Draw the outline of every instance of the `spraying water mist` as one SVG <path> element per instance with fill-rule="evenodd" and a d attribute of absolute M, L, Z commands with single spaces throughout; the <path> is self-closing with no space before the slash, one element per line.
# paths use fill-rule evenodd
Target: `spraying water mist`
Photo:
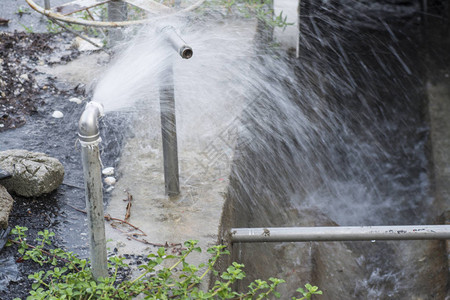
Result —
<path fill-rule="evenodd" d="M 181 61 L 155 30 L 144 29 L 117 58 L 109 70 L 96 86 L 93 100 L 104 104 L 106 111 L 125 110 L 138 114 L 149 113 L 158 119 L 158 83 L 169 63 L 173 65 L 180 149 L 207 149 L 206 141 L 218 140 L 225 129 L 233 128 L 235 146 L 222 148 L 217 154 L 234 161 L 228 195 L 233 201 L 234 216 L 233 225 L 238 227 L 306 225 L 321 223 L 341 225 L 423 224 L 432 221 L 433 214 L 425 152 L 427 129 L 422 112 L 424 106 L 420 68 L 414 63 L 419 58 L 410 51 L 411 43 L 383 21 L 374 22 L 384 30 L 362 31 L 361 27 L 351 26 L 343 16 L 349 16 L 357 7 L 344 6 L 333 12 L 325 4 L 319 16 L 309 18 L 302 30 L 302 56 L 300 62 L 276 51 L 259 52 L 260 45 L 254 43 L 254 22 L 222 19 L 220 24 L 207 18 L 193 22 L 174 20 L 171 25 L 182 29 L 182 34 L 196 52 L 190 61 Z M 398 299 L 407 296 L 420 277 L 410 280 L 414 268 L 403 268 L 397 253 L 404 253 L 404 260 L 417 258 L 416 244 L 393 244 L 377 242 L 369 246 L 356 244 L 342 246 L 352 257 L 358 278 L 342 277 L 341 281 L 351 282 L 350 297 Z M 312 246 L 305 246 L 299 250 L 289 245 L 280 245 L 270 250 L 297 258 L 298 263 L 292 265 L 294 274 L 304 267 L 308 257 L 318 265 Z M 157 121 L 145 127 L 136 128 L 136 134 L 148 137 L 156 134 Z M 237 258 L 251 263 L 252 250 L 243 246 L 237 252 Z M 331 245 L 315 251 L 324 255 Z M 190 174 L 181 174 L 183 183 L 188 181 Z M 366 25 L 373 25 L 371 16 L 367 15 Z M 315 278 L 325 286 L 327 280 Z M 250 266 L 249 274 L 259 268 Z M 142 145 L 152 152 L 155 148 Z"/>

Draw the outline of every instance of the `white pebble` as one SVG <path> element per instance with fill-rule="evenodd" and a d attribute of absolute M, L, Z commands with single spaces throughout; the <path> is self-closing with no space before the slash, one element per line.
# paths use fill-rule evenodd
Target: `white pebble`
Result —
<path fill-rule="evenodd" d="M 29 80 L 29 78 L 28 74 L 22 74 L 21 76 L 20 74 L 20 79 L 24 79 L 22 80 L 27 81 Z"/>
<path fill-rule="evenodd" d="M 82 100 L 78 98 L 74 97 L 73 97 L 68 100 L 71 102 L 73 102 L 77 104 L 81 104 L 82 102 Z"/>
<path fill-rule="evenodd" d="M 116 183 L 116 179 L 113 177 L 106 177 L 104 180 L 105 184 L 112 186 L 113 185 Z"/>
<path fill-rule="evenodd" d="M 108 167 L 102 170 L 102 174 L 106 176 L 110 176 L 114 175 L 114 168 L 112 167 Z"/>
<path fill-rule="evenodd" d="M 64 114 L 60 111 L 54 111 L 52 115 L 53 118 L 63 118 L 64 116 Z"/>

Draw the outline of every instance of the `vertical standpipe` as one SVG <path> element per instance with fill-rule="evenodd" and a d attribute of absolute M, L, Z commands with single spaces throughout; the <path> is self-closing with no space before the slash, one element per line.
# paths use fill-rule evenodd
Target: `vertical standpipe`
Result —
<path fill-rule="evenodd" d="M 101 167 L 99 148 L 99 143 L 102 141 L 99 135 L 98 120 L 103 114 L 103 106 L 95 102 L 89 102 L 86 107 L 79 121 L 79 129 L 78 133 L 82 151 L 82 160 L 84 175 L 85 189 L 86 207 L 88 219 L 89 234 L 90 256 L 93 276 L 96 280 L 100 277 L 105 277 L 108 275 L 105 230 L 104 219 L 102 186 Z"/>
<path fill-rule="evenodd" d="M 173 68 L 171 62 L 162 73 L 162 81 L 160 84 L 160 102 L 161 118 L 162 140 L 164 165 L 165 193 L 170 196 L 175 196 L 180 193 L 179 180 L 178 154 L 177 143 L 176 121 L 175 108 L 174 88 L 173 83 Z"/>
<path fill-rule="evenodd" d="M 123 1 L 117 0 L 112 0 L 108 2 L 107 7 L 108 21 L 115 22 L 126 21 L 128 17 L 127 3 Z M 119 41 L 123 40 L 124 36 L 122 28 L 110 28 L 108 31 L 108 42 L 109 46 L 115 46 Z"/>
<path fill-rule="evenodd" d="M 170 62 L 162 73 L 160 81 L 160 99 L 161 121 L 163 151 L 164 167 L 165 189 L 166 195 L 173 196 L 180 194 L 178 159 L 175 102 L 174 89 L 173 66 L 171 62 Z M 161 34 L 163 34 L 166 42 L 183 58 L 188 59 L 192 57 L 193 53 L 192 48 L 186 45 L 184 41 L 175 31 L 173 27 L 168 26 L 160 29 Z"/>

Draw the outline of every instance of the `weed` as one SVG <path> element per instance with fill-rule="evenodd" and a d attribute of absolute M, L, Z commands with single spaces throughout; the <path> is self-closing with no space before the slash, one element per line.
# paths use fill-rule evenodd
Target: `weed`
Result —
<path fill-rule="evenodd" d="M 221 275 L 213 268 L 220 257 L 229 253 L 222 244 L 207 249 L 211 257 L 206 264 L 193 265 L 185 260 L 192 252 L 202 252 L 197 245 L 198 241 L 190 240 L 184 243 L 184 248 L 179 255 L 169 255 L 164 248 L 159 248 L 156 254 L 148 254 L 148 262 L 138 266 L 141 271 L 140 275 L 132 280 L 119 281 L 118 274 L 120 269 L 130 270 L 122 257 L 110 257 L 108 265 L 111 276 L 95 280 L 89 267 L 89 261 L 79 258 L 71 252 L 67 252 L 57 248 L 52 248 L 51 241 L 55 234 L 46 230 L 39 232 L 34 245 L 30 245 L 27 241 L 26 228 L 17 226 L 11 232 L 15 237 L 8 241 L 8 246 L 16 244 L 23 260 L 32 260 L 42 266 L 49 263 L 52 267 L 46 271 L 42 270 L 27 277 L 34 282 L 26 300 L 51 299 L 131 299 L 139 295 L 149 299 L 266 299 L 273 295 L 278 298 L 280 294 L 276 291 L 277 286 L 286 281 L 270 277 L 268 281 L 256 280 L 249 285 L 246 292 L 237 292 L 232 289 L 233 283 L 246 277 L 243 269 L 244 265 L 234 262 Z M 305 284 L 306 291 L 300 287 L 297 291 L 304 296 L 300 298 L 291 297 L 294 300 L 303 300 L 310 299 L 313 294 L 322 294 L 315 285 Z M 211 289 L 204 291 L 199 289 L 199 285 L 210 272 L 218 278 Z M 165 267 L 167 261 L 172 263 L 170 267 Z M 175 272 L 176 268 L 182 272 Z"/>

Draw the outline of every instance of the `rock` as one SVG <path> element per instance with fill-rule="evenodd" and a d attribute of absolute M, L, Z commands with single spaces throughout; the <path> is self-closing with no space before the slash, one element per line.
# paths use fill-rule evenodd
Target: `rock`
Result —
<path fill-rule="evenodd" d="M 83 101 L 81 99 L 74 97 L 73 97 L 68 100 L 71 102 L 73 102 L 77 104 L 81 104 Z"/>
<path fill-rule="evenodd" d="M 110 186 L 114 185 L 116 183 L 116 179 L 113 177 L 106 177 L 104 180 L 105 184 L 109 185 Z"/>
<path fill-rule="evenodd" d="M 25 74 L 20 75 L 21 82 L 28 81 L 29 81 L 29 77 L 28 74 L 25 73 Z"/>
<path fill-rule="evenodd" d="M 60 111 L 54 111 L 52 115 L 53 118 L 57 118 L 57 119 L 65 117 L 64 116 L 64 114 Z"/>
<path fill-rule="evenodd" d="M 64 176 L 64 166 L 55 158 L 50 157 L 43 153 L 30 152 L 25 150 L 14 150 L 0 151 L 0 167 L 13 175 L 11 179 L 2 180 L 2 185 L 10 192 L 27 197 L 37 196 L 51 192 L 57 188 L 62 183 Z"/>
<path fill-rule="evenodd" d="M 114 175 L 114 168 L 112 167 L 108 167 L 102 170 L 102 174 L 106 176 L 110 176 Z"/>
<path fill-rule="evenodd" d="M 3 227 L 3 229 L 7 228 L 8 224 L 8 218 L 13 206 L 13 200 L 6 188 L 1 185 L 0 186 L 0 231 Z"/>
<path fill-rule="evenodd" d="M 94 51 L 100 49 L 99 47 L 95 46 L 91 43 L 90 43 L 85 40 L 80 38 L 81 37 L 76 37 L 73 42 L 72 45 L 73 48 L 77 49 L 82 52 L 85 51 Z M 100 46 L 102 45 L 102 40 L 97 38 L 90 38 L 91 41 L 96 44 Z"/>

